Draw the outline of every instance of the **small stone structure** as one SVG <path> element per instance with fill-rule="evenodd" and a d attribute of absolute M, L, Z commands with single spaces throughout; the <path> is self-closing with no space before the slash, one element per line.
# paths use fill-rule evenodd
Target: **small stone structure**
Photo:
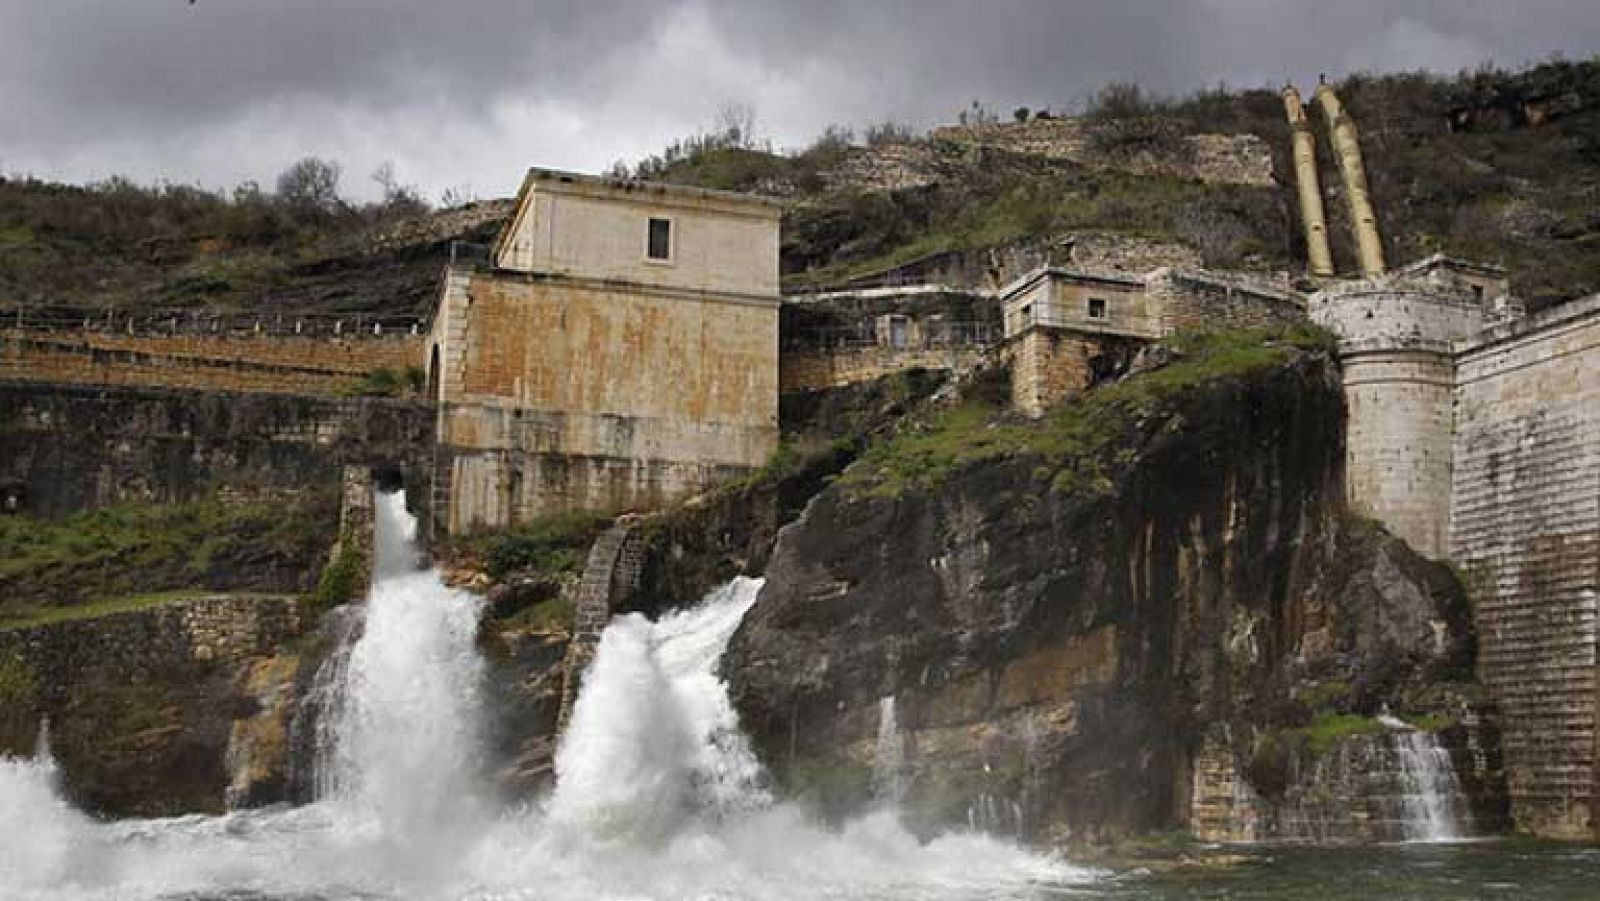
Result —
<path fill-rule="evenodd" d="M 1272 187 L 1275 183 L 1271 149 L 1265 141 L 1253 135 L 1198 134 L 1181 136 L 1177 146 L 1169 151 L 1126 155 L 1097 151 L 1093 137 L 1095 125 L 1081 117 L 1058 118 L 937 128 L 929 136 L 936 142 L 996 148 L 1005 151 L 1142 174 L 1198 179 L 1208 183 Z"/>
<path fill-rule="evenodd" d="M 430 393 L 438 404 L 439 477 L 449 488 L 435 520 L 452 533 L 502 526 L 563 509 L 650 509 L 764 464 L 777 445 L 778 205 L 762 198 L 533 169 L 522 187 L 514 213 L 485 267 L 451 267 L 429 339 Z"/>
<path fill-rule="evenodd" d="M 999 355 L 1011 365 L 1013 403 L 1026 414 L 1037 417 L 1050 407 L 1079 394 L 1097 382 L 1125 373 L 1140 347 L 1183 329 L 1258 326 L 1273 322 L 1290 322 L 1304 319 L 1304 301 L 1291 290 L 1243 278 L 1190 270 L 1160 269 L 1138 276 L 1121 273 L 1096 273 L 1045 266 L 1016 281 L 1002 291 L 1005 340 Z"/>
<path fill-rule="evenodd" d="M 999 338 L 998 304 L 992 296 L 935 284 L 839 291 L 787 297 L 782 312 L 779 362 L 781 391 L 786 394 L 836 388 L 873 380 L 905 370 L 922 369 L 954 373 L 968 372 L 986 360 Z"/>

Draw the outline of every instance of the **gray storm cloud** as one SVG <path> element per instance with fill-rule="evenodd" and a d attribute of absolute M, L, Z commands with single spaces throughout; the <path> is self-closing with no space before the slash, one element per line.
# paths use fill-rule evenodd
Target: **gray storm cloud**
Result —
<path fill-rule="evenodd" d="M 1219 83 L 1250 86 L 1359 70 L 1431 69 L 1446 72 L 1491 60 L 1509 66 L 1561 54 L 1585 58 L 1600 48 L 1600 9 L 1593 0 L 1433 0 L 1121 0 L 1092 3 L 1063 0 L 918 0 L 588 0 L 560 3 L 523 0 L 95 0 L 0 0 L 0 168 L 78 182 L 114 174 L 221 186 L 247 179 L 267 181 L 290 160 L 310 152 L 343 161 L 352 192 L 370 190 L 363 176 L 385 159 L 430 194 L 461 186 L 486 196 L 506 192 L 530 162 L 593 170 L 652 151 L 670 138 L 706 125 L 725 101 L 749 104 L 779 145 L 799 145 L 830 122 L 859 124 L 891 117 L 921 126 L 948 118 L 973 98 L 995 105 L 1068 106 L 1109 80 L 1134 80 L 1161 92 L 1179 92 Z"/>

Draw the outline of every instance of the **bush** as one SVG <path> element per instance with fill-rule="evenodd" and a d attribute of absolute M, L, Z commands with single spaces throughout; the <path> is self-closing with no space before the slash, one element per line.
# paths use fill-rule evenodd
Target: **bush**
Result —
<path fill-rule="evenodd" d="M 360 599 L 358 595 L 365 587 L 371 564 L 366 555 L 355 547 L 355 536 L 353 530 L 346 530 L 341 537 L 334 556 L 320 574 L 317 587 L 308 600 L 309 612 L 313 620 L 331 608 Z"/>
<path fill-rule="evenodd" d="M 608 516 L 592 512 L 555 513 L 509 530 L 479 537 L 476 542 L 483 549 L 487 574 L 498 580 L 516 571 L 533 570 L 549 575 L 580 572 L 589 547 L 612 519 Z"/>

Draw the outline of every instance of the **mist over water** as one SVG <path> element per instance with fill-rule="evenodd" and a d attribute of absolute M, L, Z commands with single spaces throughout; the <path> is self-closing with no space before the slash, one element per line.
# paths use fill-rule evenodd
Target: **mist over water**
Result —
<path fill-rule="evenodd" d="M 99 823 L 63 802 L 47 751 L 28 760 L 0 759 L 0 900 L 85 901 L 92 899 L 455 899 L 738 898 L 743 899 L 1027 897 L 1091 880 L 1090 872 L 979 835 L 957 834 L 921 844 L 903 830 L 890 809 L 829 831 L 792 806 L 773 803 L 716 670 L 716 662 L 760 588 L 759 580 L 738 580 L 710 594 L 700 606 L 652 622 L 633 614 L 607 627 L 557 754 L 557 785 L 548 799 L 514 808 L 494 797 L 483 778 L 480 691 L 486 673 L 474 646 L 480 600 L 443 585 L 436 572 L 416 570 L 403 494 L 379 497 L 377 576 L 360 636 L 329 672 L 328 689 L 340 695 L 321 731 L 319 799 L 309 806 L 206 816 Z"/>

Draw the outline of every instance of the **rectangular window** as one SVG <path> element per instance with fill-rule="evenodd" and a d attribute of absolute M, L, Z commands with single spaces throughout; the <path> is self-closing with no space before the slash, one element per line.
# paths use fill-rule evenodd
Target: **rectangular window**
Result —
<path fill-rule="evenodd" d="M 1088 316 L 1092 319 L 1105 319 L 1107 315 L 1107 304 L 1106 300 L 1099 298 L 1090 298 L 1088 301 Z"/>
<path fill-rule="evenodd" d="M 904 349 L 908 342 L 908 325 L 906 319 L 902 317 L 892 317 L 889 322 L 890 328 L 890 346 L 895 349 Z"/>
<path fill-rule="evenodd" d="M 650 260 L 663 261 L 671 261 L 671 221 L 663 218 L 650 218 L 648 224 L 647 256 Z"/>
<path fill-rule="evenodd" d="M 1485 290 L 1482 285 L 1472 285 L 1471 288 L 1474 300 L 1480 303 L 1484 300 Z"/>

